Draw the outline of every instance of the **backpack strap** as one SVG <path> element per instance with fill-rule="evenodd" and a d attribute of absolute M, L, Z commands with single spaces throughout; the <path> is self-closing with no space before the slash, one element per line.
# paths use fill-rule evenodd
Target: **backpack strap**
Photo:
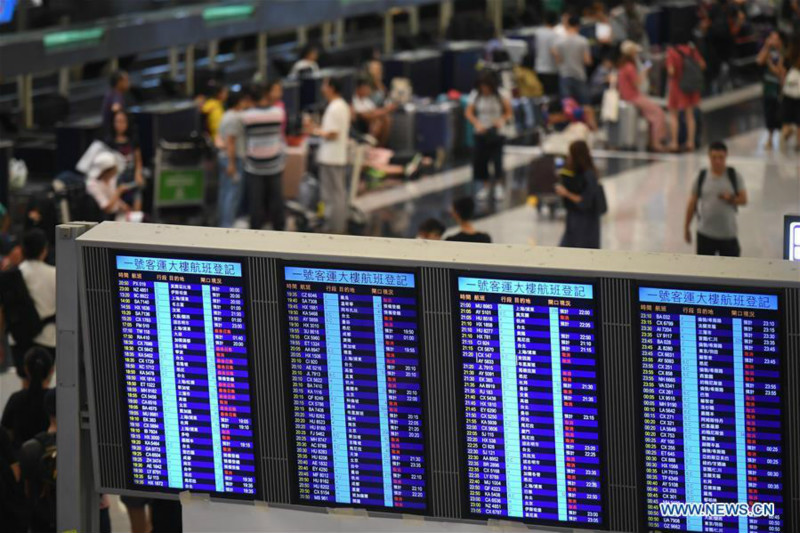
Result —
<path fill-rule="evenodd" d="M 698 176 L 698 182 L 697 193 L 698 200 L 695 205 L 695 213 L 698 218 L 700 218 L 699 207 L 699 200 L 702 195 L 703 186 L 707 176 L 707 169 L 702 169 Z"/>
<path fill-rule="evenodd" d="M 731 167 L 727 167 L 727 176 L 732 186 L 735 196 L 738 196 L 738 184 L 736 174 L 736 170 Z"/>

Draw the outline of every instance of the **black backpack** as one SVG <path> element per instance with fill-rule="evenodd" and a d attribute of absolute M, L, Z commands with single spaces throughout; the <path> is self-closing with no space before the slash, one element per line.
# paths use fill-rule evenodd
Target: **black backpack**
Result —
<path fill-rule="evenodd" d="M 6 331 L 12 335 L 16 343 L 21 346 L 32 344 L 34 339 L 38 336 L 46 325 L 55 321 L 55 315 L 43 318 L 39 316 L 21 272 L 18 268 L 0 273 L 0 304 L 4 310 Z"/>
<path fill-rule="evenodd" d="M 734 196 L 738 196 L 738 186 L 735 169 L 731 167 L 727 167 L 726 174 L 732 186 L 734 192 Z M 702 189 L 707 176 L 707 169 L 702 169 L 698 177 L 698 184 L 697 193 L 698 199 L 702 196 Z M 699 219 L 700 214 L 697 208 L 699 201 L 698 201 L 695 210 Z M 738 211 L 738 206 L 733 207 Z"/>

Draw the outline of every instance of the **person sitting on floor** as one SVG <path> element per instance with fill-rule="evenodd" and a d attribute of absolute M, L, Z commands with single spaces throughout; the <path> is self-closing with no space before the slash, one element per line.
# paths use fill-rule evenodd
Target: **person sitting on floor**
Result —
<path fill-rule="evenodd" d="M 356 90 L 352 102 L 353 112 L 356 119 L 356 123 L 362 125 L 364 132 L 369 134 L 377 140 L 379 146 L 386 146 L 388 142 L 391 128 L 392 119 L 391 114 L 395 111 L 396 107 L 393 103 L 386 104 L 382 107 L 378 107 L 372 97 L 372 88 L 369 80 L 365 79 L 360 79 L 357 84 Z"/>

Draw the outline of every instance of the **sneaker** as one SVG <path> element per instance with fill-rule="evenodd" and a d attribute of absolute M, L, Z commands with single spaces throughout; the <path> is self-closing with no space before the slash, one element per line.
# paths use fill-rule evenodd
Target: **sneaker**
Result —
<path fill-rule="evenodd" d="M 494 185 L 494 199 L 500 201 L 504 199 L 504 186 L 498 183 Z"/>
<path fill-rule="evenodd" d="M 423 157 L 421 153 L 417 153 L 407 165 L 404 170 L 405 177 L 409 179 L 416 174 L 419 169 L 420 165 L 422 161 Z"/>
<path fill-rule="evenodd" d="M 478 191 L 476 195 L 476 200 L 479 201 L 486 201 L 488 198 L 490 189 L 488 185 L 483 185 Z"/>

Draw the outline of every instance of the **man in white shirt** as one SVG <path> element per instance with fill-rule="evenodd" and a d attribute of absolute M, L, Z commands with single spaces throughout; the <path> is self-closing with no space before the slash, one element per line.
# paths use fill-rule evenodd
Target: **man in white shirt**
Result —
<path fill-rule="evenodd" d="M 322 141 L 317 154 L 320 178 L 320 194 L 325 210 L 325 228 L 329 233 L 346 234 L 348 214 L 346 176 L 349 132 L 351 120 L 351 112 L 350 107 L 341 96 L 341 82 L 336 79 L 326 79 L 322 86 L 322 93 L 328 103 L 322 118 L 321 126 L 313 129 L 312 134 L 321 137 Z"/>
<path fill-rule="evenodd" d="M 391 126 L 391 113 L 397 108 L 393 104 L 389 104 L 382 107 L 378 107 L 372 97 L 372 88 L 368 79 L 360 79 L 357 84 L 356 90 L 353 99 L 353 111 L 357 120 L 363 123 L 365 127 L 365 132 L 368 133 L 377 140 L 379 146 L 385 146 L 388 142 Z"/>
<path fill-rule="evenodd" d="M 19 270 L 27 290 L 29 296 L 33 303 L 40 320 L 44 325 L 33 339 L 15 339 L 10 336 L 9 342 L 15 367 L 20 378 L 25 379 L 24 356 L 31 347 L 42 347 L 49 352 L 55 360 L 56 336 L 55 314 L 56 310 L 56 268 L 44 262 L 48 254 L 48 242 L 45 233 L 39 229 L 33 229 L 25 233 L 22 242 L 23 261 L 19 266 Z M 3 308 L 4 315 L 0 327 L 4 328 L 6 323 L 5 316 L 10 310 Z M 14 302 L 9 305 L 19 305 Z"/>

